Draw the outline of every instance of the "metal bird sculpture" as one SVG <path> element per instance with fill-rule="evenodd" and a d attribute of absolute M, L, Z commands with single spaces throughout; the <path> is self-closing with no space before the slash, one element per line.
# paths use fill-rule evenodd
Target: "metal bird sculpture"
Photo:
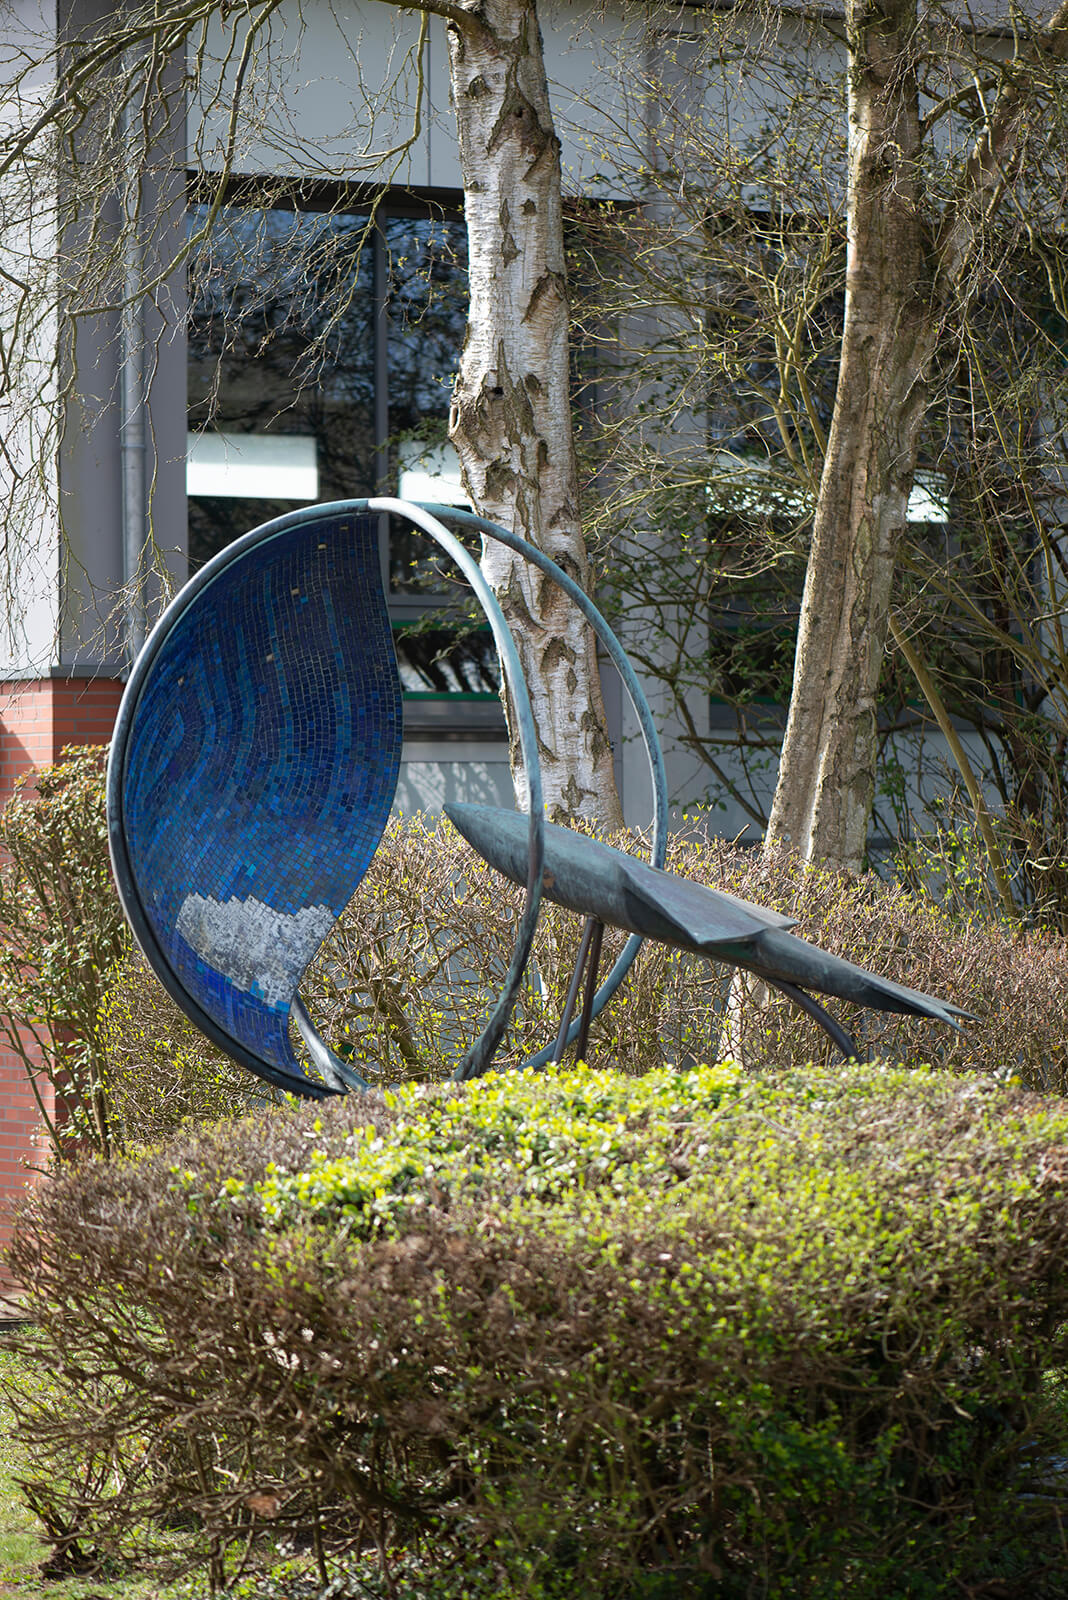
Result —
<path fill-rule="evenodd" d="M 749 969 L 777 986 L 817 1019 L 846 1055 L 857 1046 L 805 989 L 954 1023 L 960 1009 L 879 978 L 789 935 L 790 920 L 662 871 L 542 820 L 536 731 L 514 640 L 474 557 L 433 512 L 514 550 L 572 597 L 620 674 L 645 742 L 654 796 L 654 858 L 663 862 L 668 814 L 666 776 L 652 714 L 620 642 L 573 579 L 525 539 L 471 514 L 380 498 L 309 507 L 256 528 L 208 562 L 169 604 L 131 671 L 112 742 L 108 782 L 108 825 L 116 881 L 129 921 L 147 959 L 185 1014 L 231 1057 L 274 1086 L 316 1098 L 366 1086 L 366 1080 L 319 1036 L 298 992 L 304 973 L 365 872 L 385 828 L 397 785 L 402 739 L 402 699 L 379 553 L 379 518 L 399 514 L 443 548 L 463 573 L 483 608 L 505 668 L 531 792 L 530 816 L 466 805 L 447 808 L 455 823 L 486 859 L 528 889 L 510 963 L 497 1004 L 455 1071 L 459 1082 L 486 1071 L 505 1030 L 531 948 L 541 893 L 588 916 L 581 951 L 557 1042 L 529 1059 L 532 1068 L 558 1058 L 573 1036 L 583 1049 L 590 1021 L 615 993 L 645 935 Z M 595 986 L 601 932 L 608 921 L 634 932 L 598 991 Z M 588 959 L 586 993 L 577 1030 L 570 1018 Z M 296 1051 L 291 1023 L 307 1052 Z"/>
<path fill-rule="evenodd" d="M 878 1010 L 932 1018 L 956 1028 L 970 1014 L 955 1005 L 891 981 L 823 950 L 788 932 L 796 920 L 685 878 L 659 870 L 612 847 L 553 824 L 546 824 L 542 891 L 545 898 L 594 919 L 751 972 L 780 989 L 822 1023 L 845 1055 L 857 1055 L 855 1043 L 804 991 L 813 990 Z M 528 863 L 527 818 L 515 812 L 477 805 L 450 804 L 445 807 L 447 817 L 484 860 L 514 882 L 526 883 Z"/>

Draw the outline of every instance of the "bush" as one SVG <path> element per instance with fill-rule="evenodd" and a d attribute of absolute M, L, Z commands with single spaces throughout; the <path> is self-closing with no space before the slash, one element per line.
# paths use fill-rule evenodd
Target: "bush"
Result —
<path fill-rule="evenodd" d="M 1042 1092 L 1068 1092 L 1068 942 L 1058 936 L 983 921 L 952 918 L 938 907 L 870 874 L 860 879 L 805 864 L 788 852 L 750 853 L 725 843 L 676 836 L 669 846 L 668 869 L 795 916 L 799 935 L 899 982 L 940 995 L 977 1014 L 960 1035 L 940 1025 L 829 1003 L 870 1053 L 894 1060 L 934 1061 L 950 1070 L 1015 1074 Z M 522 894 L 485 867 L 448 824 L 437 828 L 418 818 L 394 823 L 306 986 L 309 1008 L 327 1037 L 383 1081 L 442 1078 L 474 1037 L 503 981 Z M 629 978 L 591 1033 L 590 1057 L 640 1074 L 668 1059 L 682 1065 L 715 1053 L 729 970 L 647 941 Z M 550 905 L 545 908 L 526 982 L 498 1062 L 517 1064 L 554 1038 L 578 942 L 581 919 Z M 775 995 L 765 1008 L 746 995 L 741 1020 L 748 1064 L 837 1059 L 824 1034 L 789 1003 Z M 617 954 L 625 937 L 608 929 L 606 949 Z M 631 837 L 627 847 L 641 852 L 642 841 Z"/>
<path fill-rule="evenodd" d="M 0 844 L 11 856 L 0 877 L 0 966 L 8 1041 L 20 1049 L 33 1082 L 41 1075 L 59 1089 L 63 1117 L 48 1126 L 61 1155 L 147 1143 L 170 1136 L 184 1120 L 241 1114 L 271 1093 L 212 1046 L 183 1016 L 131 944 L 110 876 L 104 815 L 102 750 L 82 750 L 38 778 L 38 793 L 17 799 L 0 816 Z M 1057 1093 L 1068 1091 L 1068 943 L 1060 937 L 947 915 L 930 903 L 870 876 L 858 879 L 805 865 L 786 853 L 759 856 L 724 844 L 677 837 L 670 843 L 669 869 L 796 915 L 801 936 L 907 984 L 946 996 L 978 1016 L 960 1036 L 941 1026 L 834 1006 L 870 1052 L 892 1059 L 932 1060 L 952 1070 L 1018 1074 L 1030 1087 Z M 382 1083 L 446 1078 L 477 1032 L 500 987 L 510 955 L 521 895 L 478 860 L 453 829 L 417 819 L 392 823 L 365 879 L 305 984 L 309 1008 L 331 1042 Z M 668 1059 L 682 1065 L 715 1053 L 729 972 L 708 962 L 647 942 L 630 977 L 593 1031 L 590 1055 L 638 1075 Z M 498 1061 L 513 1066 L 554 1038 L 578 942 L 579 918 L 546 905 L 532 962 Z M 834 1059 L 825 1036 L 792 1006 L 775 998 L 763 1009 L 744 996 L 740 1021 L 750 1066 L 778 1060 Z M 623 935 L 608 930 L 608 955 L 622 948 Z"/>
<path fill-rule="evenodd" d="M 141 954 L 130 941 L 124 961 L 114 970 L 101 1006 L 98 1027 L 106 1064 L 106 1082 L 112 1117 L 125 1147 L 156 1143 L 173 1136 L 185 1122 L 239 1116 L 264 1103 L 280 1101 L 281 1095 L 232 1061 L 192 1024 L 159 982 Z"/>
<path fill-rule="evenodd" d="M 95 746 L 67 749 L 62 763 L 35 773 L 33 789 L 24 786 L 0 812 L 0 1036 L 22 1061 L 36 1096 L 51 1153 L 60 1159 L 112 1151 L 164 1137 L 189 1116 L 217 1117 L 247 1110 L 264 1092 L 250 1075 L 233 1065 L 186 1020 L 133 947 L 112 879 L 108 852 L 104 786 L 107 750 Z"/>
<path fill-rule="evenodd" d="M 1061 1594 L 1065 1420 L 1043 1375 L 1062 1366 L 1068 1302 L 1068 1108 L 989 1080 L 873 1067 L 746 1076 L 730 1066 L 683 1072 L 496 1075 L 467 1088 L 423 1085 L 203 1131 L 142 1160 L 97 1165 L 59 1178 L 31 1198 L 11 1256 L 37 1326 L 32 1348 L 55 1378 L 52 1398 L 17 1404 L 37 1461 L 31 1491 L 63 1538 L 108 1558 L 209 1560 L 215 1578 L 264 1530 L 317 1550 L 323 1576 L 348 1554 L 405 1547 L 434 1595 L 562 1597 L 779 1596 L 781 1600 Z"/>
<path fill-rule="evenodd" d="M 926 1061 L 952 1070 L 1017 1076 L 1029 1087 L 1052 1095 L 1068 1093 L 1068 941 L 1055 934 L 976 917 L 953 916 L 931 901 L 869 874 L 858 877 L 799 861 L 790 851 L 742 852 L 717 844 L 682 848 L 680 870 L 799 918 L 795 933 L 839 955 L 904 984 L 948 999 L 975 1015 L 959 1033 L 934 1023 L 829 1003 L 870 1053 L 892 1061 Z M 769 1018 L 749 1017 L 747 1039 L 764 1032 L 765 1046 L 755 1059 L 834 1060 L 828 1041 L 787 1002 L 774 1000 Z"/>
<path fill-rule="evenodd" d="M 35 774 L 36 791 L 23 788 L 0 812 L 0 987 L 3 999 L 0 1027 L 6 1044 L 23 1060 L 53 1153 L 60 1156 L 90 1149 L 109 1154 L 115 1137 L 106 1089 L 106 1065 L 99 1024 L 100 1009 L 109 979 L 126 947 L 125 927 L 110 874 L 103 797 L 104 749 L 69 750 L 67 762 Z"/>

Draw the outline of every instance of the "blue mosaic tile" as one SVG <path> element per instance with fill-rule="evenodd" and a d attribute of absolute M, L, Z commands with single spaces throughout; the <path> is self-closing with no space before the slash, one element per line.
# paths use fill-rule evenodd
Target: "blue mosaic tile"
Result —
<path fill-rule="evenodd" d="M 245 548 L 198 593 L 162 641 L 133 712 L 128 735 L 123 815 L 129 869 L 153 933 L 178 982 L 228 1036 L 271 1066 L 304 1076 L 289 1040 L 288 1013 L 303 972 L 365 872 L 389 817 L 398 777 L 402 732 L 401 693 L 380 572 L 376 518 L 335 516 L 286 527 Z"/>

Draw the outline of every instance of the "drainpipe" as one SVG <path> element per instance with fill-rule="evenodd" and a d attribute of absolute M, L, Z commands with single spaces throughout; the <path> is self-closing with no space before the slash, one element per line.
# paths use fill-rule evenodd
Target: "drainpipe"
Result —
<path fill-rule="evenodd" d="M 130 666 L 144 643 L 147 630 L 145 584 L 145 558 L 148 539 L 146 474 L 147 420 L 145 313 L 141 289 L 145 279 L 141 213 L 143 194 L 141 165 L 142 143 L 128 103 L 123 109 L 120 128 L 122 170 L 120 212 L 122 267 L 122 298 L 119 337 L 121 501 L 122 519 L 125 653 Z"/>

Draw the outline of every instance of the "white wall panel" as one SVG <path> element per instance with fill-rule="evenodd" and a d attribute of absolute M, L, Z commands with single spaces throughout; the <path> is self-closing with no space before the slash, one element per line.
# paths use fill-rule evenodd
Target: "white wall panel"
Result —
<path fill-rule="evenodd" d="M 54 661 L 58 626 L 60 550 L 55 462 L 57 434 L 53 407 L 57 390 L 55 276 L 57 186 L 54 171 L 44 159 L 28 175 L 16 168 L 5 177 L 0 203 L 0 253 L 6 270 L 0 282 L 0 325 L 6 381 L 0 405 L 0 429 L 4 445 L 0 460 L 0 512 L 4 527 L 3 595 L 0 604 L 0 675 L 8 677 L 44 670 Z M 28 71 L 28 63 L 47 55 L 55 40 L 55 11 L 41 0 L 14 0 L 0 21 L 0 68 L 7 88 L 0 112 L 0 129 L 27 124 L 51 91 L 54 78 L 52 61 Z"/>
<path fill-rule="evenodd" d="M 451 105 L 444 23 L 432 17 L 424 49 L 422 83 L 417 63 L 419 17 L 373 1 L 330 5 L 326 0 L 288 0 L 271 19 L 252 57 L 234 135 L 233 164 L 236 171 L 448 188 L 461 186 Z M 619 127 L 633 125 L 633 103 L 621 91 L 617 62 L 626 58 L 622 12 L 556 2 L 541 11 L 545 58 L 560 135 L 566 187 L 574 190 L 611 171 Z M 205 81 L 189 112 L 190 160 L 210 170 L 221 169 L 230 133 L 230 113 L 242 41 L 216 19 L 207 34 Z M 419 102 L 422 107 L 419 135 L 413 138 Z"/>
<path fill-rule="evenodd" d="M 448 74 L 443 26 L 432 18 L 422 57 L 422 85 L 418 63 L 419 17 L 384 4 L 330 4 L 325 0 L 288 0 L 272 16 L 252 54 L 233 136 L 233 166 L 235 171 L 454 188 L 459 182 L 452 118 L 448 103 Z M 202 86 L 189 109 L 190 160 L 212 171 L 223 168 L 242 39 L 216 18 L 207 35 Z"/>
<path fill-rule="evenodd" d="M 513 807 L 515 802 L 509 767 L 507 745 L 477 741 L 405 742 L 393 810 L 395 815 L 438 814 L 445 804 L 453 801 Z"/>

